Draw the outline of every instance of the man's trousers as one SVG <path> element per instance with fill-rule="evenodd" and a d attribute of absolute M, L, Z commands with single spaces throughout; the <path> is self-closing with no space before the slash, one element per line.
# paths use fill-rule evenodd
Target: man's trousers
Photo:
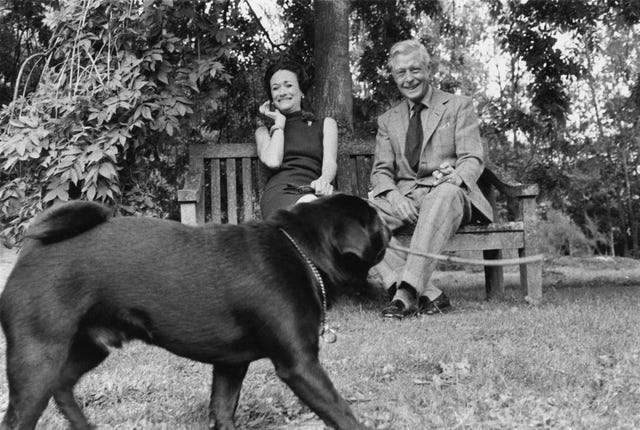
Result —
<path fill-rule="evenodd" d="M 449 240 L 463 224 L 468 223 L 471 218 L 471 203 L 464 189 L 458 186 L 446 182 L 434 187 L 420 187 L 413 190 L 408 196 L 413 203 L 419 215 L 409 247 L 417 251 L 440 254 Z M 429 281 L 438 261 L 421 256 L 413 255 L 387 248 L 384 259 L 374 268 L 382 278 L 383 285 L 387 290 L 394 284 L 399 285 L 402 281 L 406 282 L 415 288 L 418 296 L 426 296 L 432 301 L 442 293 Z M 398 217 L 390 202 L 383 196 L 370 200 L 393 233 L 406 223 Z M 390 240 L 390 245 L 400 245 L 395 237 Z"/>

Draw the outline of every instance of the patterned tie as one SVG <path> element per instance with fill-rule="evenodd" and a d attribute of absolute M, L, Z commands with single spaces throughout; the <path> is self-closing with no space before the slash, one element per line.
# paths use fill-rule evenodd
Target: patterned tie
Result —
<path fill-rule="evenodd" d="M 410 119 L 405 144 L 405 155 L 410 165 L 414 171 L 418 171 L 421 148 L 423 137 L 423 133 L 421 119 L 421 111 L 426 107 L 421 103 L 416 103 L 412 109 L 413 114 Z"/>

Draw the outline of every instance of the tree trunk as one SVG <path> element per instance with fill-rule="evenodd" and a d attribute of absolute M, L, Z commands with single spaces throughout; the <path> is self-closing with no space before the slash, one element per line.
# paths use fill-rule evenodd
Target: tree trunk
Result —
<path fill-rule="evenodd" d="M 631 257 L 637 257 L 639 245 L 638 240 L 638 227 L 637 218 L 634 212 L 634 202 L 629 171 L 630 170 L 626 159 L 626 155 L 624 152 L 619 155 L 622 161 L 625 187 L 626 206 L 627 212 L 626 217 L 629 223 L 629 230 L 631 242 Z"/>
<path fill-rule="evenodd" d="M 349 0 L 314 0 L 315 24 L 315 38 L 314 45 L 315 53 L 314 102 L 315 112 L 320 116 L 328 116 L 334 118 L 341 127 L 353 132 L 352 91 L 352 86 L 349 62 Z"/>
<path fill-rule="evenodd" d="M 613 229 L 613 217 L 611 211 L 611 206 L 607 204 L 607 222 L 609 234 L 609 245 L 611 254 L 609 255 L 614 256 L 616 255 L 615 250 L 614 234 Z"/>

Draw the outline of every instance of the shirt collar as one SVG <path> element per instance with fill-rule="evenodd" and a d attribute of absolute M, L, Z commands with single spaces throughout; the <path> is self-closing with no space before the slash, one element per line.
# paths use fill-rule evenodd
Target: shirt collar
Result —
<path fill-rule="evenodd" d="M 428 108 L 430 108 L 430 103 L 432 96 L 433 92 L 433 88 L 430 84 L 426 93 L 421 100 L 421 103 Z M 408 102 L 409 112 L 412 112 L 413 107 L 416 103 L 409 99 L 407 99 Z"/>
<path fill-rule="evenodd" d="M 428 108 L 432 107 L 431 106 L 431 96 L 433 96 L 433 86 L 429 84 L 429 88 L 426 93 L 420 102 Z M 409 107 L 409 112 L 412 112 L 413 106 L 415 103 L 414 101 L 407 99 L 407 100 Z"/>

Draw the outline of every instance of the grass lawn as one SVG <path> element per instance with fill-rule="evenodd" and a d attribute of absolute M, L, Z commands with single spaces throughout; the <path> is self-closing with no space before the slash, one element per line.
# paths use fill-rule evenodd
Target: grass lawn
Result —
<path fill-rule="evenodd" d="M 483 297 L 483 273 L 475 271 L 439 272 L 436 281 L 454 300 L 455 311 L 446 315 L 415 318 L 402 321 L 384 321 L 379 316 L 384 299 L 344 298 L 329 313 L 329 323 L 339 332 L 337 344 L 321 344 L 321 361 L 336 385 L 361 419 L 375 429 L 525 429 L 532 428 L 587 429 L 640 429 L 640 262 L 626 259 L 595 258 L 587 259 L 564 258 L 545 264 L 543 304 L 531 308 L 516 295 L 517 273 L 509 271 L 506 277 L 509 286 L 506 300 L 487 303 Z M 135 342 L 115 352 L 97 369 L 85 377 L 75 390 L 91 422 L 104 429 L 205 429 L 211 367 L 176 357 L 164 351 Z M 276 376 L 270 363 L 264 360 L 252 364 L 244 384 L 236 421 L 240 429 L 321 429 L 325 428 Z M 38 428 L 63 429 L 67 426 L 51 402 Z M 0 344 L 0 412 L 4 413 L 8 397 L 4 367 L 4 339 Z"/>

